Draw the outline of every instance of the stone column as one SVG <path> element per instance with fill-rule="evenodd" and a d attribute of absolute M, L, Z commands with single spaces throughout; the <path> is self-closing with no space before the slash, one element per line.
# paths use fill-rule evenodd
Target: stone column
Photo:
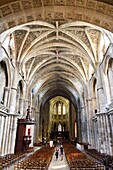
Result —
<path fill-rule="evenodd" d="M 45 136 L 47 140 L 47 136 L 48 126 L 48 115 L 45 111 L 44 122 L 45 122 L 44 125 L 44 138 Z"/>
<path fill-rule="evenodd" d="M 26 116 L 26 112 L 28 108 L 28 106 L 30 106 L 30 103 L 29 105 L 30 102 L 29 103 L 26 87 L 27 89 L 27 85 L 24 83 L 23 89 L 23 93 L 21 97 L 20 98 L 20 114 L 22 114 L 22 117 L 25 118 Z"/>
<path fill-rule="evenodd" d="M 92 144 L 93 148 L 96 148 L 96 137 L 95 139 L 96 135 L 96 131 L 97 129 L 96 128 L 96 124 L 95 117 L 93 115 L 92 122 Z"/>
<path fill-rule="evenodd" d="M 92 97 L 92 105 L 93 111 L 94 111 L 92 116 L 95 117 L 95 110 L 97 109 L 96 102 L 96 97 Z"/>
<path fill-rule="evenodd" d="M 101 127 L 100 114 L 97 114 L 97 118 L 98 130 L 98 152 L 102 151 L 101 150 L 101 139 L 102 141 L 101 136 Z"/>
<path fill-rule="evenodd" d="M 11 93 L 10 98 L 10 104 L 9 102 L 10 106 L 10 114 L 15 114 L 16 105 L 18 104 L 16 104 L 17 100 L 16 102 L 17 98 L 17 85 L 19 73 L 18 67 L 15 67 L 13 75 L 12 85 L 11 90 L 11 91 L 10 95 Z"/>
<path fill-rule="evenodd" d="M 111 128 L 111 135 L 113 140 L 113 112 L 111 113 L 109 113 L 109 117 Z"/>
<path fill-rule="evenodd" d="M 2 155 L 8 154 L 5 152 L 6 144 L 7 140 L 6 142 L 7 138 L 6 137 L 7 131 L 7 127 L 8 121 L 7 123 L 8 119 L 8 116 L 7 116 L 5 117 L 4 118 L 4 124 L 3 128 L 4 126 L 3 130 L 3 134 L 2 147 Z"/>
<path fill-rule="evenodd" d="M 31 91 L 30 96 L 30 105 L 33 106 L 33 95 Z"/>
<path fill-rule="evenodd" d="M 101 115 L 102 121 L 102 131 L 103 145 L 103 153 L 106 153 L 106 140 L 107 136 L 106 132 L 105 128 L 106 130 L 105 122 L 105 118 L 104 120 L 105 114 L 103 114 Z"/>
<path fill-rule="evenodd" d="M 1 115 L 0 118 L 0 155 L 3 155 L 3 149 L 2 146 L 3 148 L 3 144 L 4 130 L 4 116 Z"/>
<path fill-rule="evenodd" d="M 19 100 L 19 110 L 22 117 L 24 113 L 23 114 L 24 106 L 24 100 L 25 99 L 21 98 Z"/>
<path fill-rule="evenodd" d="M 97 69 L 97 90 L 98 102 L 98 106 L 99 112 L 104 112 L 105 110 L 105 103 L 106 103 L 103 89 L 102 81 L 102 77 L 100 69 L 100 67 L 98 64 Z"/>
<path fill-rule="evenodd" d="M 113 113 L 109 115 L 110 120 L 109 118 L 110 122 L 111 128 L 111 137 L 110 142 L 111 148 L 110 152 L 113 157 L 113 139 L 112 141 L 113 137 Z"/>
<path fill-rule="evenodd" d="M 110 86 L 110 90 L 111 100 L 113 100 L 113 72 L 111 67 L 110 66 L 108 73 L 109 80 Z"/>
<path fill-rule="evenodd" d="M 72 131 L 72 104 L 70 102 L 70 110 L 69 123 L 69 136 L 71 140 L 73 134 Z M 80 116 L 78 112 L 78 118 L 80 121 Z M 79 135 L 80 133 L 80 127 L 79 129 Z M 80 137 L 80 135 L 78 136 Z M 78 139 L 80 140 L 82 139 Z"/>
<path fill-rule="evenodd" d="M 101 139 L 100 148 L 100 152 L 103 153 L 104 153 L 105 148 L 104 141 L 105 143 L 104 138 L 104 129 L 103 124 L 102 113 L 100 116 L 100 129 L 101 127 L 100 131 Z"/>
<path fill-rule="evenodd" d="M 11 141 L 12 133 L 13 119 L 14 118 L 11 114 L 10 119 L 10 124 L 9 128 L 8 141 L 8 153 L 11 153 L 11 144 L 12 146 Z"/>
<path fill-rule="evenodd" d="M 1 152 L 1 147 L 2 135 L 2 130 L 3 132 L 2 128 L 3 130 L 2 121 L 2 115 L 0 115 L 0 133 L 1 131 L 0 140 L 0 150 Z"/>
<path fill-rule="evenodd" d="M 10 88 L 8 87 L 4 87 L 4 104 L 7 108 L 8 106 L 9 96 L 9 92 Z"/>
<path fill-rule="evenodd" d="M 81 107 L 81 119 L 82 133 L 82 142 L 84 143 L 88 143 L 87 136 L 87 128 L 86 119 L 86 115 L 85 106 Z"/>
<path fill-rule="evenodd" d="M 104 130 L 104 134 L 105 146 L 105 152 L 104 153 L 108 154 L 109 150 L 108 152 L 109 148 L 109 144 L 108 135 L 107 129 L 108 125 L 107 127 L 106 117 L 106 114 L 104 114 L 103 117 Z"/>
<path fill-rule="evenodd" d="M 61 119 L 63 120 L 63 103 L 61 103 Z M 63 133 L 63 122 L 61 124 L 61 129 Z"/>
<path fill-rule="evenodd" d="M 16 102 L 17 93 L 17 89 L 15 88 L 16 86 L 16 82 L 15 82 L 17 78 L 15 76 L 17 75 L 14 75 L 15 80 L 14 78 L 13 83 L 13 87 L 11 87 L 11 91 L 10 106 L 10 113 L 9 113 L 11 118 L 10 119 L 10 125 L 8 137 L 9 138 L 8 145 L 8 153 L 14 153 L 14 148 L 15 144 L 14 141 L 15 143 L 16 133 L 16 129 L 17 125 L 15 125 L 15 114 L 17 114 L 16 111 L 16 104 L 17 100 Z"/>
<path fill-rule="evenodd" d="M 107 126 L 108 139 L 109 143 L 109 154 L 112 155 L 113 155 L 113 115 L 110 114 L 106 116 Z"/>
<path fill-rule="evenodd" d="M 48 116 L 49 117 L 48 126 L 48 139 L 50 139 L 51 126 L 51 116 L 52 116 L 50 112 Z"/>
<path fill-rule="evenodd" d="M 10 106 L 10 114 L 17 114 L 15 113 L 16 105 L 16 101 L 17 89 L 13 87 L 11 87 L 11 93 Z"/>
<path fill-rule="evenodd" d="M 98 131 L 97 121 L 97 117 L 95 117 L 93 121 L 94 123 L 94 149 L 95 147 L 98 151 L 98 141 L 97 138 L 98 140 L 98 136 L 97 129 Z"/>
<path fill-rule="evenodd" d="M 96 96 L 95 91 L 94 93 L 92 89 L 92 118 L 90 119 L 92 119 L 91 123 L 92 125 L 92 129 L 91 127 L 92 131 L 91 129 L 92 141 L 92 145 L 94 149 L 96 146 L 97 141 L 96 143 L 97 139 L 95 138 L 96 136 L 95 137 L 96 133 L 96 129 L 97 131 L 96 127 L 96 123 L 95 119 L 96 113 L 95 112 L 97 109 L 97 102 L 96 104 L 97 100 L 96 102 Z"/>
<path fill-rule="evenodd" d="M 8 122 L 9 116 L 6 116 L 5 120 L 5 124 L 4 135 L 4 147 L 3 145 L 4 149 L 4 155 L 8 154 L 7 153 L 7 144 L 8 140 L 7 136 L 8 126 Z"/>
<path fill-rule="evenodd" d="M 9 134 L 11 121 L 11 116 L 8 116 L 7 119 L 6 133 L 5 138 L 6 138 L 5 147 L 5 154 L 6 154 L 10 153 L 8 152 L 9 142 Z"/>
<path fill-rule="evenodd" d="M 40 112 L 38 110 L 35 114 L 36 118 L 35 116 L 35 120 L 34 133 L 34 142 L 37 143 L 38 143 L 39 137 L 39 122 Z"/>
<path fill-rule="evenodd" d="M 75 112 L 74 107 L 72 104 L 72 139 L 75 139 L 75 113 L 74 110 Z M 63 119 L 63 118 L 62 117 L 62 119 Z"/>
<path fill-rule="evenodd" d="M 92 144 L 91 133 L 91 125 L 92 117 L 91 119 L 92 107 L 92 98 L 91 100 L 90 98 L 86 100 L 87 106 L 87 128 L 88 142 L 90 146 Z"/>
<path fill-rule="evenodd" d="M 16 138 L 17 122 L 17 118 L 18 117 L 14 116 L 11 118 L 13 119 L 12 122 L 12 126 L 11 133 L 12 131 L 11 136 L 11 142 L 10 153 L 14 153 L 15 146 Z"/>
<path fill-rule="evenodd" d="M 57 119 L 58 119 L 58 103 L 56 103 L 56 115 L 57 115 Z M 57 130 L 55 130 L 56 132 Z M 56 128 L 56 129 L 58 129 Z"/>
<path fill-rule="evenodd" d="M 92 128 L 93 128 L 92 124 L 93 110 L 92 95 L 92 86 L 91 82 L 88 82 L 87 87 L 86 91 L 85 89 L 86 93 L 85 91 L 86 101 L 86 107 L 87 105 L 86 109 L 87 115 L 86 114 L 87 118 L 87 132 L 88 138 L 89 148 L 92 148 L 93 143 L 92 132 Z"/>
<path fill-rule="evenodd" d="M 39 140 L 42 141 L 42 115 L 40 113 L 39 120 Z"/>

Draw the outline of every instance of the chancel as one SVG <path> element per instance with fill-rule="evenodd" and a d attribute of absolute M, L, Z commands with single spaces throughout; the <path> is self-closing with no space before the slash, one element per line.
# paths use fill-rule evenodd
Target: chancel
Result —
<path fill-rule="evenodd" d="M 36 169 L 41 168 L 46 170 L 59 169 L 64 170 L 73 169 L 93 169 L 97 170 L 101 169 L 113 169 L 113 4 L 112 0 L 0 0 L 0 169 L 6 168 L 15 169 Z M 63 143 L 64 151 L 64 158 L 60 163 L 60 157 L 55 163 L 54 158 L 54 147 L 59 146 Z M 60 164 L 57 164 L 59 160 Z"/>

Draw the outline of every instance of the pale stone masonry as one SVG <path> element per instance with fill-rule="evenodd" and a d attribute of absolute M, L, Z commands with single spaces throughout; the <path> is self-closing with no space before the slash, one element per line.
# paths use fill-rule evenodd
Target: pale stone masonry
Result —
<path fill-rule="evenodd" d="M 87 144 L 89 148 L 93 148 L 102 153 L 113 155 L 113 33 L 113 5 L 110 0 L 109 2 L 98 0 L 99 1 L 91 0 L 23 0 L 15 1 L 11 0 L 3 1 L 1 0 L 0 5 L 0 156 L 15 152 L 15 146 L 17 138 L 18 119 L 26 119 L 26 109 L 30 106 L 30 113 L 31 119 L 35 121 L 35 124 L 26 128 L 25 134 L 31 133 L 32 138 L 31 146 L 32 148 L 34 143 L 43 142 L 44 136 L 48 142 L 52 136 L 59 135 L 54 129 L 58 130 L 58 125 L 60 125 L 62 130 L 62 135 L 65 132 L 70 135 L 64 136 L 71 140 L 75 140 L 75 135 L 76 133 L 78 143 Z M 53 107 L 57 102 L 62 102 L 61 115 L 57 115 L 57 120 L 55 120 L 54 107 L 58 113 L 59 106 Z M 66 114 L 63 116 L 63 104 L 66 108 Z M 53 103 L 51 104 L 51 98 Z"/>

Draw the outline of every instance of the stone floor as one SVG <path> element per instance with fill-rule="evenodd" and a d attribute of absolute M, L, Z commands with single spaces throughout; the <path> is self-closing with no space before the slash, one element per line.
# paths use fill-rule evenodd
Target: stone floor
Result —
<path fill-rule="evenodd" d="M 48 168 L 48 170 L 69 170 L 70 169 L 67 162 L 65 155 L 65 152 L 63 158 L 62 162 L 61 159 L 61 158 L 59 155 L 58 160 L 56 160 L 55 153 L 54 153 L 52 157 L 51 163 L 50 164 Z"/>
<path fill-rule="evenodd" d="M 60 154 L 59 156 L 57 160 L 56 161 L 55 153 L 53 153 L 52 159 L 48 168 L 48 170 L 69 170 L 70 169 L 67 162 L 65 155 L 65 153 L 64 153 L 62 162 L 61 159 Z M 7 167 L 3 168 L 3 170 L 14 170 L 14 165 L 18 163 L 18 161 L 13 164 Z M 40 147 L 36 147 L 32 153 L 29 153 L 25 155 L 27 156 L 19 160 L 19 162 L 25 159 L 27 159 L 25 158 L 33 154 L 36 150 L 40 149 Z"/>

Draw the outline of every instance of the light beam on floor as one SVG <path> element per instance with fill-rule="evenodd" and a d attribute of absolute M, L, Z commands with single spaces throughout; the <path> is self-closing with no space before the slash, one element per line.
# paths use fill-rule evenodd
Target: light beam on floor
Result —
<path fill-rule="evenodd" d="M 66 167 L 66 165 L 60 165 L 58 166 L 54 166 L 51 168 L 55 169 L 58 169 Z"/>

